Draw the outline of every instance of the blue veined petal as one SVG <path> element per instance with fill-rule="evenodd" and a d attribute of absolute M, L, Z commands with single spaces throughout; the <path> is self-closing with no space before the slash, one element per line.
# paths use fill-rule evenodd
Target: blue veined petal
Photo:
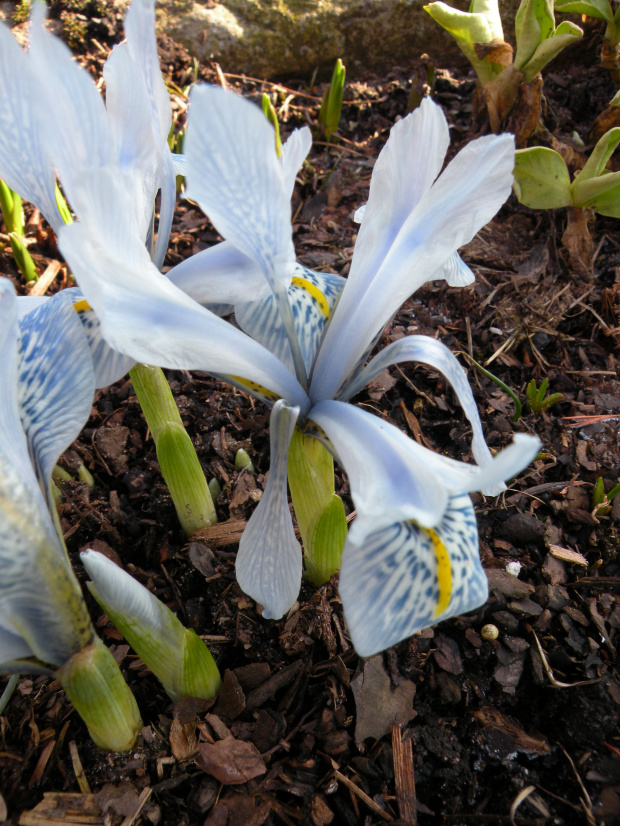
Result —
<path fill-rule="evenodd" d="M 26 315 L 20 322 L 19 363 L 17 394 L 20 415 L 34 469 L 43 493 L 49 497 L 49 484 L 53 468 L 62 452 L 76 439 L 90 415 L 95 387 L 92 359 L 82 326 L 72 304 L 61 294 Z"/>
<path fill-rule="evenodd" d="M 92 638 L 92 630 L 79 585 L 72 572 L 68 559 L 57 535 L 36 482 L 31 482 L 28 470 L 23 466 L 13 466 L 4 449 L 4 439 L 0 447 L 0 626 L 13 629 L 22 636 L 29 648 L 42 663 L 58 667 L 80 650 Z"/>
<path fill-rule="evenodd" d="M 292 237 L 290 193 L 283 166 L 276 153 L 273 129 L 257 105 L 221 88 L 200 84 L 192 88 L 184 148 L 187 165 L 187 197 L 197 202 L 223 237 L 255 262 L 261 269 L 273 292 L 289 287 L 295 260 Z"/>
<path fill-rule="evenodd" d="M 242 535 L 236 562 L 237 579 L 241 588 L 264 607 L 263 616 L 267 618 L 279 618 L 291 608 L 298 596 L 301 583 L 302 567 L 302 554 L 300 545 L 296 538 L 289 509 L 287 491 L 287 468 L 289 444 L 300 409 L 291 407 L 281 399 L 273 407 L 270 421 L 271 459 L 268 479 L 261 501 L 252 515 Z"/>
<path fill-rule="evenodd" d="M 0 614 L 0 673 L 21 673 L 16 661 L 34 656 L 32 651 L 28 645 L 22 637 L 8 629 L 2 627 L 3 619 Z"/>
<path fill-rule="evenodd" d="M 452 386 L 471 425 L 473 433 L 472 448 L 475 460 L 481 466 L 492 462 L 492 456 L 485 442 L 480 419 L 477 408 L 465 370 L 447 347 L 439 341 L 426 336 L 412 335 L 401 339 L 384 348 L 345 389 L 339 396 L 340 400 L 345 401 L 351 398 L 390 365 L 410 361 L 425 363 L 442 373 Z M 494 490 L 484 491 L 490 495 L 496 495 L 506 488 L 501 482 Z"/>
<path fill-rule="evenodd" d="M 44 145 L 43 134 L 37 117 L 36 106 L 30 93 L 32 83 L 30 63 L 26 54 L 18 44 L 10 31 L 4 24 L 0 24 L 0 124 L 0 177 L 16 192 L 39 208 L 55 231 L 63 224 L 55 199 L 55 186 L 56 178 L 54 166 Z"/>
<path fill-rule="evenodd" d="M 17 301 L 14 285 L 7 279 L 0 276 L 0 364 L 2 368 L 0 372 L 0 449 L 4 454 L 8 463 L 24 469 L 24 473 L 28 476 L 28 485 L 35 490 L 35 498 L 42 496 L 31 465 L 26 439 L 20 419 L 20 413 L 17 400 L 18 348 L 19 333 Z"/>
<path fill-rule="evenodd" d="M 345 281 L 344 277 L 327 273 L 317 273 L 297 264 L 288 293 L 288 297 L 292 312 L 296 333 L 307 374 L 310 373 L 326 327 Z M 293 371 L 294 367 L 288 337 L 285 331 L 274 297 L 270 295 L 268 298 L 235 305 L 235 316 L 240 327 L 250 336 L 261 343 Z"/>
<path fill-rule="evenodd" d="M 339 589 L 351 637 L 357 652 L 362 656 L 370 656 L 391 646 L 420 630 L 450 617 L 472 611 L 486 601 L 488 594 L 487 580 L 481 565 L 478 550 L 478 534 L 474 510 L 468 495 L 451 496 L 441 522 L 433 529 L 425 529 L 412 522 L 399 522 L 375 532 L 366 521 L 368 532 L 358 546 L 347 540 L 343 555 Z"/>

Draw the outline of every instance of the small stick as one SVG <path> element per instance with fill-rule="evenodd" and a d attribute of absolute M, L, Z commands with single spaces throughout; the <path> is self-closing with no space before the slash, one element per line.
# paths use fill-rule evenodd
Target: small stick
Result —
<path fill-rule="evenodd" d="M 416 791 L 412 747 L 411 739 L 403 740 L 400 726 L 393 725 L 391 729 L 396 794 L 399 812 L 401 820 L 412 826 L 417 826 Z"/>
<path fill-rule="evenodd" d="M 75 741 L 69 741 L 69 749 L 72 763 L 77 782 L 80 789 L 83 794 L 91 794 L 91 790 L 83 769 Z"/>

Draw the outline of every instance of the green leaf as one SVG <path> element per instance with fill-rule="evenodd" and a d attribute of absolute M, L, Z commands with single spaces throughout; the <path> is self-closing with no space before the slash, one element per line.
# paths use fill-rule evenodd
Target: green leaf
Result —
<path fill-rule="evenodd" d="M 531 82 L 545 66 L 549 63 L 567 46 L 583 35 L 583 30 L 571 22 L 565 20 L 556 30 L 554 34 L 548 38 L 542 41 L 534 54 L 521 69 L 525 76 L 525 82 Z"/>
<path fill-rule="evenodd" d="M 582 14 L 593 18 L 602 19 L 611 23 L 614 19 L 613 12 L 609 0 L 556 0 L 555 6 L 555 10 L 562 13 L 567 13 Z"/>
<path fill-rule="evenodd" d="M 323 125 L 327 142 L 337 129 L 339 124 L 343 99 L 346 70 L 341 59 L 338 59 L 334 68 L 330 85 L 324 94 L 319 114 L 319 122 Z"/>
<path fill-rule="evenodd" d="M 517 70 L 522 71 L 524 66 L 533 56 L 541 43 L 553 34 L 555 26 L 552 0 L 522 0 L 515 18 L 515 32 L 517 44 L 516 53 L 514 64 Z"/>
<path fill-rule="evenodd" d="M 311 527 L 318 515 L 325 509 L 334 493 L 334 469 L 332 456 L 322 444 L 312 437 L 301 433 L 298 429 L 295 429 L 289 446 L 288 469 L 288 480 L 296 518 L 304 545 L 309 543 Z"/>
<path fill-rule="evenodd" d="M 497 0 L 474 0 L 471 7 L 472 12 L 464 12 L 453 8 L 442 2 L 434 2 L 423 7 L 433 19 L 454 37 L 460 49 L 466 56 L 474 68 L 480 82 L 483 86 L 490 82 L 501 70 L 502 66 L 496 66 L 485 59 L 478 58 L 474 43 L 489 43 L 495 40 L 503 41 L 504 37 L 499 12 Z"/>
<path fill-rule="evenodd" d="M 549 209 L 572 205 L 571 186 L 569 173 L 565 163 L 561 156 L 553 150 L 543 147 L 534 147 L 529 149 L 517 150 L 515 154 L 515 163 L 513 188 L 519 201 L 525 205 L 537 209 Z"/>
<path fill-rule="evenodd" d="M 595 178 L 591 178 L 583 182 L 575 181 L 573 185 L 573 198 L 576 206 L 593 208 L 599 214 L 611 217 L 620 218 L 620 172 L 603 174 Z"/>
<path fill-rule="evenodd" d="M 263 112 L 274 128 L 275 132 L 275 136 L 276 150 L 278 157 L 282 157 L 282 145 L 280 133 L 279 123 L 276 111 L 269 97 L 266 93 L 263 92 L 261 104 Z"/>
<path fill-rule="evenodd" d="M 10 232 L 9 237 L 14 258 L 16 263 L 26 282 L 36 281 L 39 276 L 36 266 L 25 244 L 24 238 L 16 233 Z"/>
<path fill-rule="evenodd" d="M 606 132 L 598 141 L 586 163 L 580 172 L 575 176 L 575 184 L 579 181 L 583 182 L 587 179 L 596 177 L 601 175 L 605 169 L 608 161 L 620 142 L 620 127 L 615 127 Z"/>

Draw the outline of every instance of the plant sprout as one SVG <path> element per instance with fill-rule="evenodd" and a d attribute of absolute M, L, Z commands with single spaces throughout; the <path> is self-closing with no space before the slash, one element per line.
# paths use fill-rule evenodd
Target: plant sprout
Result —
<path fill-rule="evenodd" d="M 516 51 L 505 41 L 499 11 L 498 0 L 472 0 L 469 13 L 454 9 L 442 2 L 434 2 L 423 8 L 456 39 L 458 45 L 471 62 L 477 74 L 486 106 L 492 131 L 498 133 L 509 126 L 515 130 L 517 146 L 523 146 L 539 123 L 542 110 L 542 69 L 568 45 L 583 35 L 582 29 L 567 20 L 555 26 L 553 0 L 522 0 L 516 14 L 515 25 Z"/>

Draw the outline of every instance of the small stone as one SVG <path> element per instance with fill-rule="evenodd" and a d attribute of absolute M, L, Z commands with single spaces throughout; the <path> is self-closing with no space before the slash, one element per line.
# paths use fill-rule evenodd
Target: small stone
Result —
<path fill-rule="evenodd" d="M 491 624 L 487 624 L 482 627 L 481 632 L 482 639 L 489 640 L 496 640 L 499 635 L 499 631 L 496 625 Z"/>

